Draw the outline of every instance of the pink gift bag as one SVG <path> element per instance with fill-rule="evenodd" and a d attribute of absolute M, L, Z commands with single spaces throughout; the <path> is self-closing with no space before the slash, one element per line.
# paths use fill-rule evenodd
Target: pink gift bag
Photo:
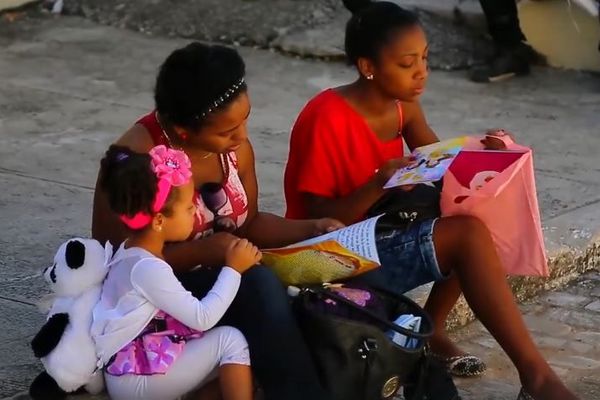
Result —
<path fill-rule="evenodd" d="M 485 223 L 490 231 L 499 256 L 508 275 L 548 276 L 548 268 L 537 198 L 531 149 L 511 143 L 506 151 L 496 151 L 484 150 L 478 140 L 472 140 L 458 155 L 445 175 L 441 199 L 442 216 L 469 215 L 477 217 Z"/>

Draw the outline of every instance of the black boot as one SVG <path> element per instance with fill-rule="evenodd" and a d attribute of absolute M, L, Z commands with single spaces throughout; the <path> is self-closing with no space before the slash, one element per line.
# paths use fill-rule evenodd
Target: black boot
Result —
<path fill-rule="evenodd" d="M 489 83 L 501 81 L 517 76 L 529 75 L 530 71 L 530 65 L 536 61 L 536 53 L 530 46 L 522 42 L 515 46 L 498 48 L 494 57 L 487 64 L 473 67 L 470 72 L 470 79 L 475 82 L 482 83 Z"/>

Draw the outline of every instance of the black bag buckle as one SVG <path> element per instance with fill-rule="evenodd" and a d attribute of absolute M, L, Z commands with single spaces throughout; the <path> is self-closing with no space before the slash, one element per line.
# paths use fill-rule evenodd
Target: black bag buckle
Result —
<path fill-rule="evenodd" d="M 371 352 L 377 352 L 378 350 L 378 344 L 376 339 L 370 338 L 368 338 L 363 341 L 362 346 L 358 349 L 358 353 L 360 354 L 362 359 L 366 359 Z"/>
<path fill-rule="evenodd" d="M 371 351 L 377 351 L 378 349 L 378 344 L 376 339 L 372 338 L 368 338 L 363 341 L 363 347 L 366 351 L 370 352 Z"/>
<path fill-rule="evenodd" d="M 410 221 L 408 222 L 413 222 L 417 219 L 418 215 L 419 214 L 415 211 L 411 212 L 402 211 L 398 212 L 398 216 L 403 220 Z"/>

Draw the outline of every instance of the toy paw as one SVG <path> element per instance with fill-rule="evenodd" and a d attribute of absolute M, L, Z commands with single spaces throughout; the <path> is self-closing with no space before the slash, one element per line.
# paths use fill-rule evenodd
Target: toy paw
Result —
<path fill-rule="evenodd" d="M 33 400 L 61 400 L 66 399 L 67 393 L 60 388 L 56 382 L 50 375 L 45 372 L 42 372 L 34 379 L 30 386 L 29 390 L 29 394 Z"/>

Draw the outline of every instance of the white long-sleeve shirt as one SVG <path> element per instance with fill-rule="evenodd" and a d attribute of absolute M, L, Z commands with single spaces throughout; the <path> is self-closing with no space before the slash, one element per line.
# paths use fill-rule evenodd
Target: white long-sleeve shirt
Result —
<path fill-rule="evenodd" d="M 114 354 L 139 335 L 156 314 L 161 310 L 170 315 L 187 326 L 196 330 L 205 331 L 213 327 L 222 317 L 234 299 L 240 284 L 240 274 L 232 268 L 224 267 L 213 287 L 203 299 L 199 300 L 183 287 L 174 274 L 172 269 L 167 263 L 141 248 L 135 247 L 125 248 L 123 243 L 113 258 L 108 275 L 103 285 L 101 298 L 93 313 L 92 335 L 96 345 L 96 352 L 99 359 L 98 366 L 104 366 Z"/>

